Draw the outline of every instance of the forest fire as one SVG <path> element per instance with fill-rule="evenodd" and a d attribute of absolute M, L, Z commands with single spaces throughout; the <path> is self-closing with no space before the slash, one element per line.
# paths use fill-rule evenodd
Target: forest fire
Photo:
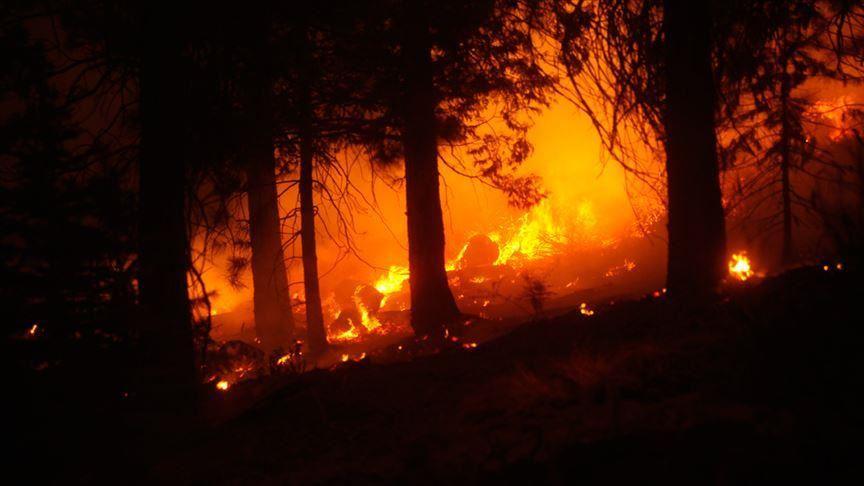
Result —
<path fill-rule="evenodd" d="M 864 2 L 851 0 L 354 0 L 250 3 L 225 9 L 213 2 L 8 2 L 0 11 L 0 254 L 3 282 L 0 292 L 13 379 L 5 386 L 25 430 L 13 449 L 34 463 L 24 468 L 31 483 L 264 484 L 452 484 L 711 483 L 830 483 L 829 472 L 854 469 L 860 424 L 858 328 L 864 238 Z"/>
<path fill-rule="evenodd" d="M 577 292 L 580 288 L 576 283 L 581 277 L 551 284 L 535 281 L 532 285 L 543 285 L 530 291 L 520 284 L 534 272 L 543 272 L 557 260 L 579 262 L 582 253 L 599 250 L 611 251 L 610 256 L 596 261 L 601 267 L 581 276 L 585 281 L 618 279 L 638 268 L 634 256 L 614 251 L 616 244 L 631 235 L 626 228 L 620 236 L 601 231 L 592 202 L 583 200 L 573 207 L 556 204 L 554 200 L 545 199 L 520 215 L 486 232 L 474 232 L 460 246 L 456 256 L 446 261 L 445 267 L 457 304 L 487 317 L 490 310 L 520 299 L 530 299 L 529 293 L 538 293 L 531 305 L 536 306 L 558 292 L 567 293 Z M 409 331 L 402 323 L 408 304 L 408 280 L 410 276 L 407 266 L 389 265 L 387 272 L 374 279 L 374 284 L 356 284 L 349 297 L 346 290 L 331 292 L 324 302 L 332 319 L 328 321 L 328 339 L 335 343 L 361 342 L 375 336 L 403 335 Z M 594 314 L 583 302 L 581 310 L 584 315 Z"/>
<path fill-rule="evenodd" d="M 746 281 L 754 275 L 749 257 L 747 257 L 746 252 L 739 252 L 733 254 L 728 265 L 730 274 L 736 279 L 742 281 Z"/>

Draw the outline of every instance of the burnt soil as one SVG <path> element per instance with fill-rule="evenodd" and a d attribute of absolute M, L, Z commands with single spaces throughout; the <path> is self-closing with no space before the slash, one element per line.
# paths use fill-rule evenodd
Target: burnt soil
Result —
<path fill-rule="evenodd" d="M 796 269 L 780 276 L 730 287 L 718 301 L 686 308 L 661 296 L 597 306 L 592 317 L 576 311 L 553 318 L 527 323 L 487 342 L 478 334 L 479 347 L 465 350 L 461 346 L 409 360 L 373 352 L 366 358 L 257 385 L 257 392 L 239 390 L 208 396 L 209 410 L 196 425 L 162 425 L 165 421 L 137 413 L 106 411 L 65 419 L 79 424 L 47 431 L 30 455 L 31 462 L 42 462 L 45 479 L 66 483 L 157 484 L 434 484 L 447 483 L 592 484 L 655 483 L 718 484 L 829 483 L 864 484 L 860 465 L 862 446 L 862 307 L 864 284 L 858 271 L 815 268 Z M 228 399 L 235 392 L 255 399 Z"/>

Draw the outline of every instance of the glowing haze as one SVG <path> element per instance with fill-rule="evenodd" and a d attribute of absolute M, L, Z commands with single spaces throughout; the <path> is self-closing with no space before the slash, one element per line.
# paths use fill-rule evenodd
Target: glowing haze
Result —
<path fill-rule="evenodd" d="M 577 226 L 582 231 L 590 233 L 590 244 L 598 244 L 618 236 L 633 226 L 634 219 L 627 196 L 623 170 L 615 162 L 604 163 L 599 139 L 589 120 L 564 100 L 558 100 L 537 116 L 528 134 L 535 151 L 520 169 L 522 173 L 533 173 L 540 177 L 548 198 L 537 208 L 527 211 L 509 207 L 503 193 L 480 182 L 457 174 L 442 164 L 442 200 L 447 243 L 446 256 L 449 261 L 455 259 L 470 237 L 477 234 L 487 234 L 501 245 L 517 233 L 571 231 Z M 372 284 L 387 275 L 391 266 L 407 267 L 407 244 L 404 197 L 401 186 L 391 187 L 383 181 L 401 176 L 401 167 L 376 168 L 374 177 L 368 163 L 360 162 L 354 165 L 351 175 L 354 186 L 368 203 L 357 204 L 351 212 L 355 231 L 352 237 L 359 257 L 351 255 L 339 260 L 340 248 L 329 239 L 319 224 L 319 265 L 322 275 L 321 283 L 325 299 L 332 288 L 347 280 Z M 228 283 L 225 270 L 217 257 L 217 265 L 207 269 L 203 277 L 209 289 L 218 293 L 211 301 L 217 315 L 233 311 L 249 314 L 251 307 L 251 277 L 244 275 L 245 289 L 234 289 Z M 287 190 L 279 200 L 284 214 L 295 205 L 296 192 Z M 317 200 L 324 221 L 332 230 L 336 228 L 335 213 Z M 296 260 L 288 266 L 292 282 L 302 282 L 302 269 Z M 302 297 L 302 284 L 293 283 L 291 293 Z M 285 256 L 300 256 L 299 244 Z M 501 247 L 501 259 L 514 249 Z M 527 241 L 533 235 L 520 233 L 521 238 Z M 529 244 L 521 243 L 521 250 L 527 253 Z M 243 320 L 252 321 L 250 314 Z"/>

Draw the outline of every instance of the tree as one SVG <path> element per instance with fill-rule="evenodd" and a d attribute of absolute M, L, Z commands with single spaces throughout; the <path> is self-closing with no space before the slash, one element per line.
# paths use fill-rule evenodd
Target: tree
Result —
<path fill-rule="evenodd" d="M 531 179 L 511 177 L 506 171 L 522 162 L 531 149 L 523 137 L 527 127 L 517 113 L 521 110 L 530 111 L 531 104 L 542 102 L 551 82 L 536 62 L 530 30 L 518 15 L 524 6 L 515 1 L 449 2 L 427 2 L 391 1 L 370 6 L 366 15 L 374 16 L 358 37 L 372 47 L 357 58 L 371 59 L 369 68 L 370 98 L 378 105 L 369 110 L 374 114 L 363 139 L 378 161 L 387 162 L 400 158 L 404 160 L 411 300 L 411 323 L 417 336 L 441 337 L 443 326 L 452 325 L 460 314 L 448 285 L 444 254 L 445 246 L 443 220 L 439 191 L 439 160 L 445 160 L 439 150 L 440 144 L 475 144 L 468 152 L 473 158 L 478 176 L 507 192 L 514 203 L 529 205 L 541 197 Z M 481 116 L 497 108 L 504 133 L 509 129 L 516 137 L 480 135 Z M 498 150 L 506 145 L 505 154 Z"/>
<path fill-rule="evenodd" d="M 854 14 L 856 10 L 838 11 L 831 8 L 831 2 L 817 2 L 802 0 L 790 2 L 765 1 L 762 10 L 762 33 L 759 45 L 753 45 L 755 67 L 739 87 L 750 102 L 739 107 L 732 118 L 730 132 L 735 134 L 727 152 L 731 168 L 736 171 L 735 204 L 746 208 L 743 219 L 747 223 L 756 223 L 760 238 L 774 237 L 780 227 L 781 263 L 788 265 L 797 258 L 794 230 L 806 216 L 814 212 L 813 198 L 807 193 L 813 191 L 817 183 L 834 177 L 825 173 L 850 171 L 830 151 L 823 132 L 824 116 L 839 115 L 846 106 L 825 106 L 803 87 L 809 79 L 825 83 L 854 82 L 861 79 L 856 73 L 843 68 L 854 55 L 855 35 L 845 38 L 844 48 L 837 47 L 834 28 L 840 16 Z"/>
<path fill-rule="evenodd" d="M 313 175 L 316 138 L 316 131 L 313 125 L 315 116 L 312 98 L 313 85 L 315 77 L 312 64 L 312 57 L 310 52 L 313 48 L 309 40 L 309 33 L 306 25 L 300 25 L 297 34 L 299 45 L 298 104 L 298 128 L 300 165 L 298 187 L 300 200 L 302 260 L 303 264 L 304 288 L 307 329 L 307 340 L 312 351 L 318 353 L 325 349 L 327 345 L 326 331 L 324 325 L 319 279 L 315 223 L 316 213 L 314 198 L 314 180 Z"/>
<path fill-rule="evenodd" d="M 244 95 L 248 142 L 245 158 L 247 180 L 246 185 L 249 213 L 249 233 L 251 245 L 251 263 L 253 278 L 253 292 L 256 332 L 264 348 L 270 350 L 287 345 L 293 334 L 293 320 L 288 280 L 282 243 L 278 199 L 274 139 L 277 130 L 274 100 L 274 76 L 271 58 L 274 54 L 271 41 L 272 28 L 267 9 L 262 9 L 256 14 L 251 14 L 249 36 L 252 41 L 247 52 L 247 70 L 245 74 Z"/>
<path fill-rule="evenodd" d="M 37 323 L 38 329 L 60 336 L 92 332 L 96 329 L 128 337 L 131 333 L 126 323 L 134 310 L 133 272 L 134 240 L 134 194 L 123 169 L 124 157 L 119 157 L 97 140 L 87 137 L 75 122 L 74 113 L 76 106 L 67 104 L 54 76 L 59 67 L 48 59 L 46 42 L 20 25 L 4 22 L 0 32 L 0 48 L 6 55 L 7 62 L 0 71 L 0 99 L 4 99 L 0 143 L 0 170 L 3 182 L 0 186 L 0 225 L 5 229 L 0 244 L 3 288 L 0 292 L 0 303 L 7 313 L 8 333 L 16 333 Z"/>
<path fill-rule="evenodd" d="M 142 53 L 140 72 L 140 103 L 141 137 L 139 172 L 139 294 L 143 313 L 141 336 L 147 361 L 148 385 L 169 390 L 169 395 L 188 395 L 197 382 L 190 308 L 187 290 L 186 272 L 189 267 L 189 248 L 187 239 L 185 210 L 188 130 L 184 117 L 184 107 L 187 102 L 189 65 L 183 54 L 185 46 L 183 16 L 165 18 L 153 7 L 144 12 L 144 24 L 152 32 L 159 31 L 160 35 L 150 38 Z"/>
<path fill-rule="evenodd" d="M 612 0 L 586 7 L 579 2 L 552 3 L 560 27 L 553 34 L 561 44 L 561 60 L 570 83 L 566 95 L 591 118 L 607 150 L 628 172 L 649 183 L 665 184 L 668 237 L 667 287 L 671 295 L 703 295 L 714 290 L 726 274 L 725 257 L 725 223 L 720 189 L 716 131 L 718 107 L 724 103 L 734 104 L 736 100 L 718 99 L 716 80 L 720 77 L 711 61 L 727 54 L 728 46 L 720 47 L 728 38 L 717 38 L 728 27 L 718 20 L 716 3 L 672 0 L 635 2 Z M 665 180 L 654 179 L 655 168 L 640 164 L 640 149 L 632 145 L 637 141 L 652 154 L 665 161 Z M 736 11 L 737 3 L 720 11 Z M 735 15 L 721 17 L 731 23 Z"/>
<path fill-rule="evenodd" d="M 718 157 L 714 115 L 715 109 L 715 87 L 711 61 L 712 48 L 711 41 L 712 24 L 709 3 L 683 0 L 665 0 L 663 13 L 665 106 L 663 112 L 666 157 L 669 254 L 668 258 L 667 287 L 672 294 L 702 293 L 714 291 L 726 274 L 726 244 L 724 212 L 720 187 Z"/>
<path fill-rule="evenodd" d="M 403 121 L 402 144 L 404 154 L 409 256 L 409 281 L 411 297 L 411 321 L 417 335 L 431 334 L 443 324 L 450 324 L 460 313 L 448 284 L 445 266 L 445 246 L 443 220 L 439 192 L 438 151 L 436 111 L 438 102 L 434 84 L 431 53 L 432 43 L 425 13 L 419 8 L 408 7 L 403 22 L 402 59 L 404 74 L 405 104 L 401 117 Z"/>

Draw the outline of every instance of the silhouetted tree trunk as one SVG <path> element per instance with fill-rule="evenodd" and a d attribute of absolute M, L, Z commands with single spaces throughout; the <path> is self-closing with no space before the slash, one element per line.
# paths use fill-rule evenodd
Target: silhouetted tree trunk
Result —
<path fill-rule="evenodd" d="M 711 64 L 710 33 L 711 29 L 710 2 L 683 0 L 664 0 L 664 12 L 666 105 L 664 114 L 667 180 L 668 188 L 668 230 L 669 242 L 667 286 L 671 294 L 706 294 L 714 290 L 726 274 L 726 245 L 724 215 L 721 197 L 714 116 L 715 92 Z"/>
<path fill-rule="evenodd" d="M 794 258 L 792 227 L 793 223 L 790 177 L 791 161 L 791 145 L 792 141 L 790 100 L 791 82 L 787 64 L 784 58 L 782 65 L 780 102 L 781 106 L 781 111 L 780 156 L 782 211 L 782 264 L 790 264 Z"/>
<path fill-rule="evenodd" d="M 247 173 L 249 216 L 249 227 L 252 255 L 251 262 L 253 277 L 253 299 L 256 333 L 264 348 L 270 350 L 276 347 L 287 345 L 293 333 L 293 316 L 291 312 L 290 296 L 282 246 L 275 172 L 272 143 L 267 151 L 263 146 L 249 151 L 256 153 L 250 157 Z M 260 126 L 266 135 L 270 133 L 265 127 Z M 250 145 L 255 145 L 256 141 L 250 140 Z M 264 140 L 258 140 L 256 144 L 262 144 Z"/>
<path fill-rule="evenodd" d="M 154 16 L 145 15 L 145 24 L 151 27 L 159 25 L 159 35 L 149 39 L 141 58 L 140 92 L 141 136 L 139 174 L 139 276 L 138 281 L 142 311 L 141 335 L 144 364 L 142 368 L 144 393 L 156 393 L 151 398 L 179 408 L 183 406 L 182 398 L 192 398 L 197 375 L 194 360 L 194 348 L 191 313 L 187 287 L 187 270 L 189 266 L 189 249 L 184 205 L 186 189 L 186 160 L 189 154 L 186 117 L 183 110 L 188 102 L 188 70 L 182 55 L 184 47 L 178 22 L 156 22 Z"/>
<path fill-rule="evenodd" d="M 301 68 L 299 109 L 300 113 L 299 133 L 300 137 L 300 174 L 299 185 L 301 216 L 301 237 L 305 300 L 306 304 L 307 336 L 308 344 L 312 353 L 319 353 L 327 347 L 326 332 L 324 326 L 319 283 L 315 225 L 315 209 L 313 197 L 314 130 L 312 125 L 313 113 L 311 102 L 311 81 L 310 64 L 308 51 L 309 47 L 306 37 L 307 33 L 302 31 L 301 56 L 304 64 Z"/>
<path fill-rule="evenodd" d="M 433 335 L 461 314 L 449 287 L 445 267 L 445 244 L 442 209 L 440 199 L 435 109 L 437 104 L 433 81 L 433 70 L 428 26 L 422 13 L 409 7 L 403 50 L 406 90 L 404 121 L 402 140 L 404 155 L 405 170 L 411 304 L 411 325 L 417 335 Z"/>
<path fill-rule="evenodd" d="M 252 68 L 247 80 L 249 84 L 247 109 L 249 134 L 246 166 L 249 215 L 249 229 L 251 245 L 251 263 L 253 278 L 253 299 L 256 333 L 266 351 L 287 346 L 293 335 L 293 320 L 287 274 L 282 246 L 276 178 L 276 165 L 273 141 L 275 119 L 274 114 L 273 86 L 267 69 L 268 63 L 269 19 L 263 19 L 257 34 L 260 38 L 253 45 Z"/>

